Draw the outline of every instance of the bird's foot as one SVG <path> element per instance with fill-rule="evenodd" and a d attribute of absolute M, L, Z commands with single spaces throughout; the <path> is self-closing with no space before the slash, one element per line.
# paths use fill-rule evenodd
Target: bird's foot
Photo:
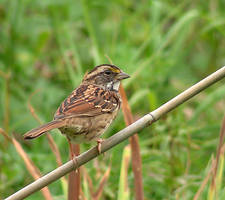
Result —
<path fill-rule="evenodd" d="M 104 140 L 100 138 L 100 139 L 97 140 L 97 148 L 98 154 L 101 154 L 101 144 Z"/>

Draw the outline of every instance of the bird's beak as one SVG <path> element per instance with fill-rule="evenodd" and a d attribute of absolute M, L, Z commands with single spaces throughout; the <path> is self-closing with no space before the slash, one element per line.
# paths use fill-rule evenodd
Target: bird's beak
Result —
<path fill-rule="evenodd" d="M 121 80 L 126 79 L 130 77 L 129 75 L 123 72 L 120 73 L 116 76 L 117 80 Z"/>

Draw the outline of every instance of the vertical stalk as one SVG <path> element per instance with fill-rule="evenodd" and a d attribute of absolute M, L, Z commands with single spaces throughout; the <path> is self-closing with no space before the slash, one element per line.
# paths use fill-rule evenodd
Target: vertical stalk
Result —
<path fill-rule="evenodd" d="M 80 198 L 80 168 L 77 168 L 79 169 L 73 170 L 73 171 L 69 173 L 69 180 L 68 184 L 69 182 L 68 189 L 68 200 L 79 200 Z M 80 146 L 77 144 L 72 144 L 72 147 L 73 155 L 78 156 L 80 153 Z M 72 152 L 70 152 L 70 155 L 72 155 Z"/>
<path fill-rule="evenodd" d="M 135 199 L 138 200 L 144 200 L 143 184 L 142 179 L 143 181 L 142 174 L 142 164 L 140 152 L 139 142 L 139 138 L 137 134 L 137 133 L 132 136 L 129 139 L 131 147 L 132 163 L 132 168 L 134 175 L 135 196 Z M 127 126 L 133 123 L 133 117 L 128 102 L 124 88 L 123 88 L 121 84 L 120 90 L 120 94 L 122 98 L 122 110 L 124 115 L 125 121 L 125 122 Z"/>

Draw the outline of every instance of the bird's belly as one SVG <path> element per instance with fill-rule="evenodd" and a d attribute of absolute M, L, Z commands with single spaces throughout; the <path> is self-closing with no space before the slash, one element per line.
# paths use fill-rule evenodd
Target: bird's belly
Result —
<path fill-rule="evenodd" d="M 99 138 L 106 130 L 110 125 L 114 117 L 112 118 L 111 114 L 106 113 L 98 116 L 86 118 L 69 118 L 67 124 L 66 122 L 67 126 L 60 128 L 61 133 L 66 135 L 71 142 L 79 144 L 80 143 L 84 143 L 91 142 L 91 141 L 99 139 Z"/>
<path fill-rule="evenodd" d="M 60 130 L 62 134 L 65 134 L 68 139 L 72 142 L 77 144 L 85 142 L 84 134 L 82 134 L 81 129 L 82 131 L 83 127 L 78 125 L 76 126 L 66 126 L 58 129 Z"/>

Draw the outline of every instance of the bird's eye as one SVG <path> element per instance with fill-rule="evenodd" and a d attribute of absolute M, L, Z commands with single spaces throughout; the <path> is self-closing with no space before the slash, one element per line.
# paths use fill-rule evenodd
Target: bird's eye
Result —
<path fill-rule="evenodd" d="M 110 71 L 108 70 L 104 72 L 104 74 L 109 75 L 113 72 Z"/>

